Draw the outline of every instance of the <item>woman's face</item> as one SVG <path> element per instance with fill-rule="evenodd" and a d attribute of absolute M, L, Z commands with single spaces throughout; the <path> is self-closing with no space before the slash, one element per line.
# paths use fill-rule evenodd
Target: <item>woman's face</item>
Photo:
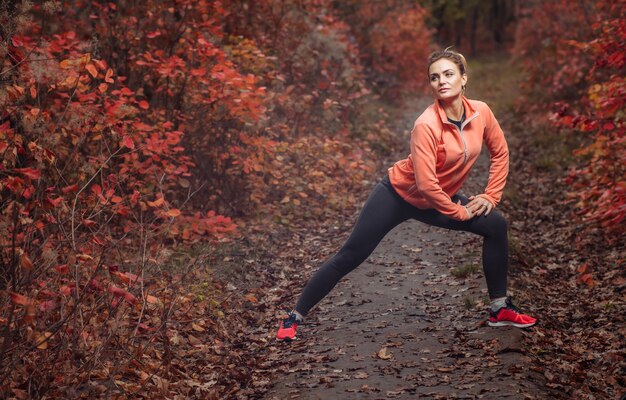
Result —
<path fill-rule="evenodd" d="M 461 74 L 458 66 L 450 60 L 444 58 L 432 63 L 429 69 L 429 76 L 430 84 L 436 99 L 443 100 L 450 100 L 459 96 L 462 92 L 462 87 L 466 84 L 467 78 L 467 74 Z"/>

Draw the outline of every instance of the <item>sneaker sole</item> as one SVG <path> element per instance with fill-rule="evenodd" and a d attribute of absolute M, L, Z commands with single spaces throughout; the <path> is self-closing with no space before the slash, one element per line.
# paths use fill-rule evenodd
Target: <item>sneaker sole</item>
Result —
<path fill-rule="evenodd" d="M 279 339 L 281 338 L 276 338 L 276 341 L 281 342 L 290 342 L 298 339 L 296 338 L 298 337 L 294 337 L 292 338 L 285 338 Z"/>
<path fill-rule="evenodd" d="M 521 324 L 510 322 L 494 322 L 488 321 L 488 325 L 492 327 L 511 326 L 513 326 L 519 328 L 525 328 L 530 327 L 536 324 L 536 322 L 528 324 Z"/>

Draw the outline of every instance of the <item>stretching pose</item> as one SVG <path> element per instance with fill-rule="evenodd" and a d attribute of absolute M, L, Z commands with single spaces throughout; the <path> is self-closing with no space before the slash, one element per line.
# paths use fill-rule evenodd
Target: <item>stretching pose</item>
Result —
<path fill-rule="evenodd" d="M 508 247 L 506 220 L 494 209 L 501 198 L 508 172 L 509 154 L 504 135 L 490 108 L 483 102 L 467 99 L 464 94 L 468 77 L 466 60 L 460 53 L 446 49 L 432 53 L 428 63 L 428 77 L 435 101 L 415 122 L 410 138 L 410 156 L 396 163 L 374 189 L 364 206 L 350 236 L 338 253 L 324 263 L 308 282 L 293 309 L 281 323 L 276 336 L 278 341 L 295 339 L 297 329 L 311 308 L 326 296 L 340 279 L 360 265 L 373 251 L 386 234 L 400 223 L 411 218 L 432 225 L 453 230 L 473 232 L 483 237 L 482 261 L 491 303 L 488 324 L 494 326 L 530 327 L 536 323 L 536 319 L 524 314 L 513 305 L 507 294 Z M 457 193 L 468 176 L 479 155 L 483 142 L 490 152 L 490 166 L 488 183 L 484 193 L 466 197 Z"/>

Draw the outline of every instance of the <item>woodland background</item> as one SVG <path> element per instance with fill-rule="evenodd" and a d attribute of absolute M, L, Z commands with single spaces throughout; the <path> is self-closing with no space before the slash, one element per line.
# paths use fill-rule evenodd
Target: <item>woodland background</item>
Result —
<path fill-rule="evenodd" d="M 471 59 L 490 54 L 506 54 L 521 72 L 522 92 L 514 109 L 526 139 L 524 157 L 505 195 L 515 217 L 538 222 L 533 232 L 517 231 L 512 239 L 513 263 L 526 268 L 517 278 L 549 297 L 560 291 L 567 323 L 556 315 L 547 318 L 533 348 L 542 348 L 542 341 L 559 339 L 560 354 L 532 352 L 551 387 L 570 395 L 613 398 L 624 386 L 624 322 L 626 183 L 625 101 L 626 2 L 622 0 L 537 1 L 493 0 L 417 0 L 117 1 L 0 1 L 0 398 L 147 397 L 213 398 L 262 396 L 272 365 L 257 353 L 273 332 L 251 343 L 249 332 L 270 316 L 277 317 L 290 288 L 275 286 L 284 275 L 280 268 L 303 258 L 303 234 L 354 214 L 371 187 L 390 164 L 389 153 L 406 145 L 393 116 L 405 97 L 426 93 L 426 59 L 431 50 L 452 44 Z M 539 216 L 536 201 L 545 209 Z"/>

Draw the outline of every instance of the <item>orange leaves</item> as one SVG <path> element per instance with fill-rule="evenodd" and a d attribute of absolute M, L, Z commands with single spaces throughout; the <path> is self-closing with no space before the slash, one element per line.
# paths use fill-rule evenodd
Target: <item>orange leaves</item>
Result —
<path fill-rule="evenodd" d="M 18 173 L 23 175 L 32 180 L 36 180 L 40 178 L 41 176 L 41 171 L 33 168 L 17 168 L 13 170 Z"/>
<path fill-rule="evenodd" d="M 20 266 L 24 269 L 28 271 L 32 270 L 33 266 L 33 264 L 31 260 L 26 253 L 25 253 L 20 256 Z"/>
<path fill-rule="evenodd" d="M 59 288 L 59 293 L 64 296 L 68 296 L 72 295 L 73 287 L 73 285 L 61 285 Z"/>
<path fill-rule="evenodd" d="M 135 149 L 135 144 L 132 139 L 128 136 L 124 135 L 122 139 L 122 143 L 121 145 L 129 149 Z"/>
<path fill-rule="evenodd" d="M 105 76 L 105 82 L 110 84 L 114 83 L 113 76 L 113 70 L 110 68 L 108 68 L 106 73 Z"/>
<path fill-rule="evenodd" d="M 148 132 L 153 131 L 154 127 L 143 122 L 139 121 L 136 121 L 132 123 L 132 126 L 137 130 L 143 132 Z"/>
<path fill-rule="evenodd" d="M 181 211 L 177 209 L 170 209 L 166 211 L 165 214 L 166 215 L 173 218 L 177 217 L 181 215 Z"/>
<path fill-rule="evenodd" d="M 138 301 L 136 297 L 131 293 L 124 289 L 118 287 L 112 284 L 108 287 L 107 291 L 117 297 L 121 298 L 128 302 L 130 304 L 134 304 L 138 303 Z"/>
<path fill-rule="evenodd" d="M 24 88 L 18 85 L 9 85 L 5 89 L 11 100 L 15 101 L 20 99 L 23 95 L 25 91 Z"/>
<path fill-rule="evenodd" d="M 34 303 L 34 300 L 20 294 L 12 292 L 8 292 L 12 303 L 19 306 L 25 306 L 29 304 Z"/>
<path fill-rule="evenodd" d="M 174 218 L 178 217 L 182 214 L 181 210 L 174 208 L 168 208 L 165 210 L 160 210 L 159 214 L 164 217 Z M 147 205 L 153 208 L 160 208 L 168 205 L 163 197 L 158 197 L 156 200 L 147 202 Z"/>
<path fill-rule="evenodd" d="M 48 345 L 49 339 L 54 335 L 50 332 L 37 332 L 35 333 L 34 334 L 34 341 L 36 344 L 37 349 L 44 350 L 48 348 Z"/>
<path fill-rule="evenodd" d="M 595 282 L 593 278 L 592 272 L 590 272 L 590 268 L 588 263 L 581 265 L 577 270 L 579 274 L 579 275 L 576 281 L 577 281 L 578 284 L 585 284 L 589 287 L 593 287 L 595 284 Z"/>
<path fill-rule="evenodd" d="M 8 291 L 11 303 L 24 309 L 24 314 L 21 319 L 21 323 L 28 325 L 33 325 L 35 321 L 36 313 L 36 300 L 26 296 L 14 292 Z"/>
<path fill-rule="evenodd" d="M 132 273 L 128 272 L 111 271 L 110 273 L 117 278 L 122 282 L 129 285 L 135 283 L 142 282 L 142 278 Z"/>
<path fill-rule="evenodd" d="M 83 253 L 76 255 L 76 259 L 80 261 L 86 262 L 87 261 L 91 261 L 94 259 L 91 255 Z"/>
<path fill-rule="evenodd" d="M 62 69 L 72 69 L 76 67 L 84 67 L 91 59 L 91 55 L 87 53 L 78 58 L 68 59 L 66 59 L 60 62 L 59 65 Z"/>
<path fill-rule="evenodd" d="M 147 204 L 151 207 L 155 207 L 153 208 L 159 207 L 165 204 L 165 200 L 163 197 L 159 197 L 154 201 L 148 201 Z"/>
<path fill-rule="evenodd" d="M 87 71 L 92 75 L 92 77 L 96 78 L 98 76 L 98 72 L 96 68 L 93 64 L 88 64 L 86 67 Z"/>
<path fill-rule="evenodd" d="M 252 294 L 247 294 L 245 297 L 246 300 L 253 303 L 257 303 L 258 301 L 257 297 Z"/>
<path fill-rule="evenodd" d="M 67 264 L 62 264 L 54 267 L 55 271 L 61 274 L 65 274 L 69 273 L 69 268 Z"/>
<path fill-rule="evenodd" d="M 207 69 L 205 68 L 198 68 L 196 69 L 191 69 L 191 75 L 197 77 L 203 76 L 206 75 L 207 71 Z"/>
<path fill-rule="evenodd" d="M 62 204 L 63 200 L 63 197 L 59 197 L 55 199 L 48 197 L 46 197 L 46 201 L 45 199 L 46 204 L 53 208 L 58 207 Z"/>
<path fill-rule="evenodd" d="M 156 297 L 152 295 L 146 295 L 145 298 L 146 302 L 153 305 L 159 305 L 163 303 Z"/>
<path fill-rule="evenodd" d="M 65 186 L 61 188 L 61 193 L 65 194 L 78 192 L 77 191 L 78 189 L 78 185 L 76 184 L 71 185 Z"/>
<path fill-rule="evenodd" d="M 104 80 L 104 83 L 98 83 L 96 88 L 99 94 L 105 93 L 108 89 L 108 85 L 114 83 L 113 75 L 114 71 L 110 68 L 108 68 L 106 62 L 101 60 L 91 59 L 91 54 L 84 54 L 79 57 L 65 59 L 59 63 L 60 68 L 67 72 L 64 78 L 59 81 L 55 88 L 62 90 L 69 90 L 77 88 L 80 94 L 96 95 L 92 90 L 93 88 L 91 84 L 96 82 L 99 78 Z M 36 95 L 32 93 L 33 88 L 31 86 L 31 94 L 34 99 Z"/>
<path fill-rule="evenodd" d="M 232 65 L 225 63 L 218 63 L 211 69 L 210 74 L 211 78 L 221 83 L 209 88 L 209 92 L 212 97 L 219 98 L 221 103 L 228 108 L 230 114 L 244 120 L 249 120 L 258 121 L 262 116 L 265 111 L 264 99 L 265 95 L 265 88 L 257 86 L 259 78 L 251 74 L 243 75 L 238 72 Z"/>

